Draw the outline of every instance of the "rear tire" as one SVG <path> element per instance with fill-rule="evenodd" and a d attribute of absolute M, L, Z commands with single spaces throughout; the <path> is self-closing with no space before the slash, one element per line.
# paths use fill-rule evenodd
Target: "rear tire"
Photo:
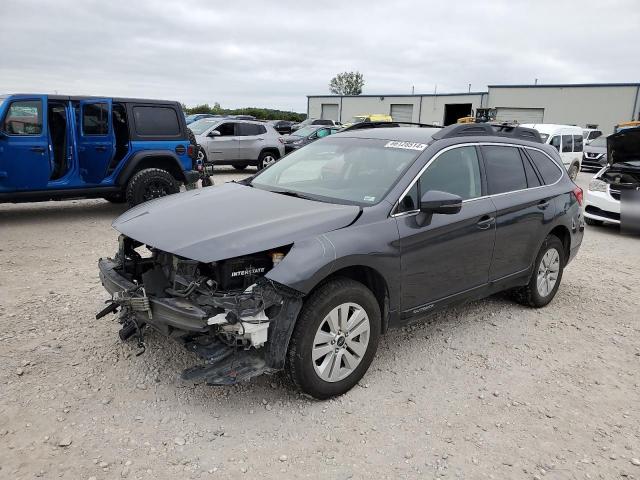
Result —
<path fill-rule="evenodd" d="M 349 390 L 363 377 L 370 365 L 376 352 L 380 333 L 381 317 L 379 305 L 372 292 L 361 283 L 345 278 L 337 278 L 319 287 L 306 301 L 296 323 L 289 347 L 286 368 L 294 384 L 302 391 L 318 399 L 324 399 L 343 394 Z"/>
<path fill-rule="evenodd" d="M 590 226 L 601 226 L 603 225 L 603 221 L 589 218 L 590 217 L 584 217 L 585 223 Z"/>
<path fill-rule="evenodd" d="M 140 171 L 133 175 L 127 184 L 126 195 L 127 204 L 131 207 L 150 200 L 179 192 L 179 183 L 168 171 L 157 168 L 148 168 Z"/>
<path fill-rule="evenodd" d="M 273 152 L 269 151 L 265 151 L 260 154 L 257 165 L 257 168 L 259 171 L 277 162 L 279 158 L 279 155 Z"/>
<path fill-rule="evenodd" d="M 548 235 L 545 239 L 537 255 L 529 283 L 525 286 L 513 290 L 512 293 L 515 300 L 524 305 L 536 308 L 542 307 L 548 304 L 555 296 L 560 285 L 564 267 L 566 263 L 564 246 L 560 239 L 554 235 Z"/>

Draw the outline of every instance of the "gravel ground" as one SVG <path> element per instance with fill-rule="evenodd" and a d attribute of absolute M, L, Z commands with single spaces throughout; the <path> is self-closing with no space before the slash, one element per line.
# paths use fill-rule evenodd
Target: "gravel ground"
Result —
<path fill-rule="evenodd" d="M 69 479 L 286 478 L 349 478 L 640 479 L 640 315 L 639 311 L 640 239 L 624 236 L 614 227 L 588 228 L 578 257 L 567 269 L 555 300 L 543 310 L 527 309 L 500 295 L 441 314 L 422 324 L 388 333 L 381 341 L 377 357 L 359 386 L 340 398 L 322 403 L 295 392 L 284 375 L 264 376 L 246 384 L 225 388 L 189 384 L 178 380 L 178 373 L 196 359 L 176 344 L 157 335 L 149 335 L 147 353 L 137 358 L 134 343 L 122 344 L 117 337 L 118 325 L 113 316 L 97 321 L 93 317 L 106 298 L 97 276 L 97 258 L 115 253 L 117 236 L 109 224 L 124 208 L 98 200 L 0 206 L 0 479 L 58 478 Z M 229 169 L 215 174 L 216 183 L 242 176 Z M 584 188 L 590 176 L 580 173 L 579 182 Z"/>

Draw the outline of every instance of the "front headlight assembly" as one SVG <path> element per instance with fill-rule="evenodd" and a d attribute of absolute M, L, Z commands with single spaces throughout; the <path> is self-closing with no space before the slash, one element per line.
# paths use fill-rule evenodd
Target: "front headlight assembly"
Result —
<path fill-rule="evenodd" d="M 606 192 L 607 190 L 608 184 L 605 182 L 601 180 L 597 179 L 592 179 L 588 186 L 589 191 Z"/>

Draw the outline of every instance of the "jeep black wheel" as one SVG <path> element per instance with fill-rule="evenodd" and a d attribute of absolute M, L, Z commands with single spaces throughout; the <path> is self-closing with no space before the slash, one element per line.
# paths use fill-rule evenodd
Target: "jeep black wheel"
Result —
<path fill-rule="evenodd" d="M 561 282 L 563 271 L 566 261 L 564 251 L 564 246 L 558 237 L 554 235 L 548 235 L 545 239 L 536 258 L 531 276 L 529 282 L 526 286 L 513 290 L 514 298 L 521 304 L 538 308 L 545 306 L 554 298 Z"/>
<path fill-rule="evenodd" d="M 211 179 L 211 177 L 207 175 L 203 175 L 202 178 L 202 187 L 206 187 L 213 186 L 214 184 L 214 183 Z"/>
<path fill-rule="evenodd" d="M 203 164 L 207 162 L 207 158 L 206 154 L 204 150 L 201 146 L 197 146 L 196 151 L 197 149 L 197 160 Z"/>
<path fill-rule="evenodd" d="M 299 316 L 290 342 L 286 368 L 292 380 L 299 389 L 318 399 L 324 399 L 343 394 L 353 387 L 364 375 L 371 363 L 376 352 L 380 333 L 381 317 L 379 305 L 371 291 L 362 284 L 350 279 L 338 278 L 323 285 L 308 298 Z"/>
<path fill-rule="evenodd" d="M 179 185 L 175 178 L 167 171 L 159 168 L 150 168 L 142 170 L 137 173 L 129 180 L 126 191 L 126 198 L 128 203 L 131 207 L 150 200 L 179 192 Z"/>
<path fill-rule="evenodd" d="M 242 165 L 234 164 L 233 167 L 235 169 L 241 171 L 245 170 L 247 167 L 247 165 Z"/>
<path fill-rule="evenodd" d="M 257 170 L 261 170 L 277 162 L 279 155 L 271 151 L 261 152 L 257 165 Z"/>

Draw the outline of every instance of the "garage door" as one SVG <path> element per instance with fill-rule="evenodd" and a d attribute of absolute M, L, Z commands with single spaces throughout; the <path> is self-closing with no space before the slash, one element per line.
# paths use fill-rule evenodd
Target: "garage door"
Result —
<path fill-rule="evenodd" d="M 338 104 L 321 104 L 321 119 L 325 119 L 337 121 L 339 120 L 339 109 Z"/>
<path fill-rule="evenodd" d="M 496 119 L 498 122 L 521 123 L 519 124 L 532 123 L 536 124 L 539 123 L 543 123 L 544 112 L 544 108 L 521 108 L 499 107 L 497 109 Z"/>
<path fill-rule="evenodd" d="M 391 104 L 390 109 L 390 115 L 394 121 L 405 122 L 412 122 L 413 114 L 413 104 Z"/>

